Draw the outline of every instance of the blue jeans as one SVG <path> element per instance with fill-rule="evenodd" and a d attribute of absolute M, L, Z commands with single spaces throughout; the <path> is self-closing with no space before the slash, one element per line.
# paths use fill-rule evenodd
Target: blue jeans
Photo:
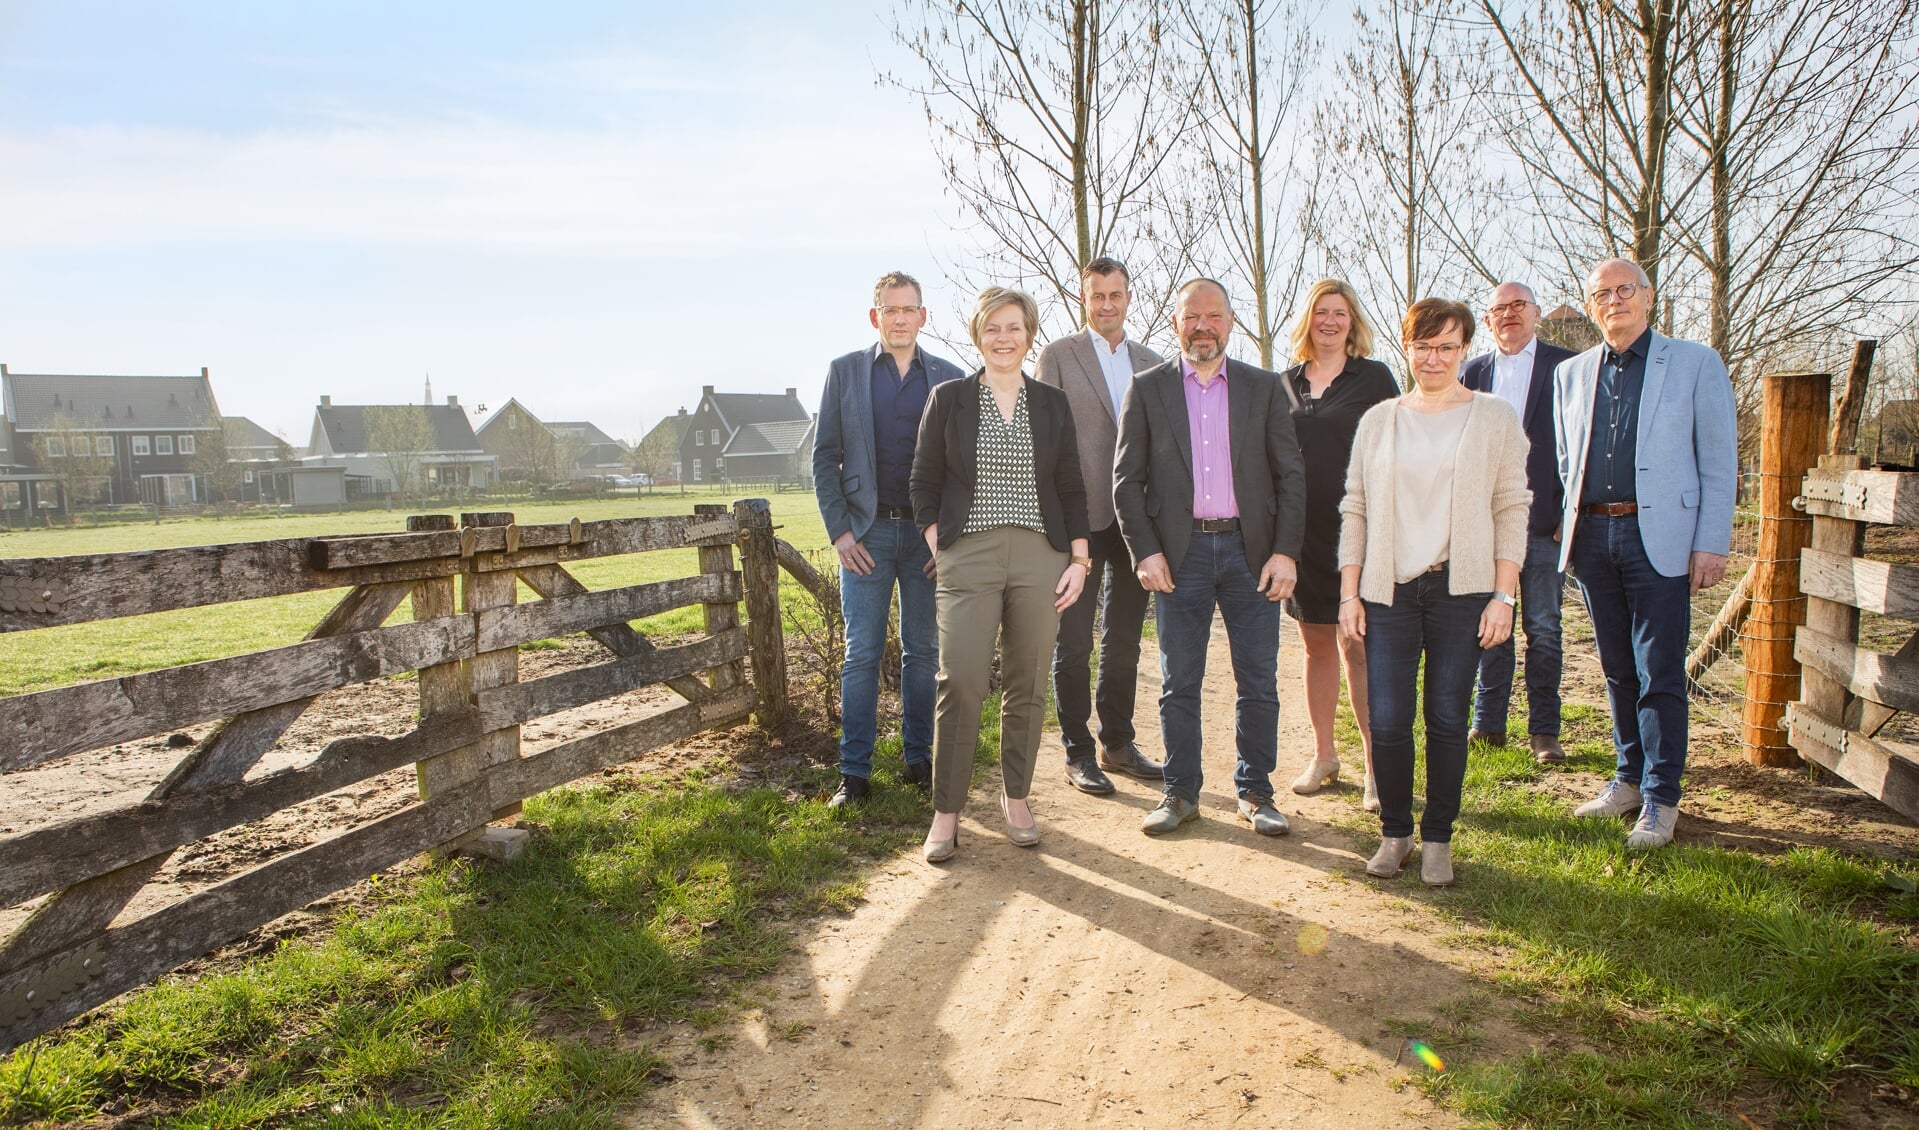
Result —
<path fill-rule="evenodd" d="M 1520 576 L 1519 611 L 1526 638 L 1526 685 L 1528 693 L 1528 734 L 1558 736 L 1561 730 L 1561 705 L 1560 688 L 1563 665 L 1561 618 L 1564 576 L 1557 567 L 1560 545 L 1549 535 L 1530 534 Z M 1480 659 L 1473 728 L 1495 734 L 1506 734 L 1515 665 L 1515 636 L 1484 651 Z"/>
<path fill-rule="evenodd" d="M 862 542 L 875 564 L 866 577 L 840 569 L 842 610 L 846 637 L 846 655 L 841 674 L 841 711 L 840 772 L 847 777 L 870 778 L 876 733 L 879 665 L 885 647 L 889 617 L 897 583 L 902 651 L 901 696 L 903 759 L 910 764 L 931 761 L 938 653 L 935 583 L 923 570 L 931 556 L 913 520 L 877 518 Z"/>
<path fill-rule="evenodd" d="M 1382 835 L 1399 838 L 1413 834 L 1414 720 L 1422 705 L 1425 725 L 1426 804 L 1418 827 L 1422 841 L 1448 843 L 1460 809 L 1468 746 L 1468 719 L 1475 674 L 1482 656 L 1477 637 L 1479 621 L 1492 594 L 1449 594 L 1449 571 L 1444 567 L 1396 585 L 1392 605 L 1364 602 L 1366 654 L 1376 787 L 1381 805 Z M 1421 658 L 1424 662 L 1423 704 L 1420 687 Z"/>
<path fill-rule="evenodd" d="M 1690 588 L 1687 576 L 1666 577 L 1653 568 L 1644 551 L 1636 514 L 1617 518 L 1584 514 L 1578 523 L 1570 565 L 1585 597 L 1606 682 L 1613 722 L 1618 781 L 1639 789 L 1645 798 L 1670 807 L 1678 804 L 1688 742 L 1688 711 L 1685 666 L 1690 630 Z"/>
<path fill-rule="evenodd" d="M 1161 657 L 1162 689 L 1159 704 L 1165 759 L 1165 793 L 1196 804 L 1203 781 L 1200 698 L 1215 607 L 1224 616 L 1237 690 L 1235 738 L 1238 757 L 1234 780 L 1238 797 L 1273 797 L 1270 774 L 1275 767 L 1278 723 L 1277 658 L 1281 606 L 1256 590 L 1257 579 L 1247 564 L 1241 533 L 1206 534 L 1196 531 L 1174 578 L 1174 592 L 1155 594 L 1155 613 Z"/>

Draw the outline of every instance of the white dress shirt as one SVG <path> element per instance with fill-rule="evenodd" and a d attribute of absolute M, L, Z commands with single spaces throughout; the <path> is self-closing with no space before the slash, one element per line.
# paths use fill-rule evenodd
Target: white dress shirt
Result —
<path fill-rule="evenodd" d="M 1524 420 L 1532 376 L 1537 340 L 1535 336 L 1517 353 L 1508 355 L 1495 349 L 1493 362 L 1494 374 L 1492 392 L 1512 405 L 1519 417 Z"/>
<path fill-rule="evenodd" d="M 1109 389 L 1114 416 L 1118 417 L 1123 406 L 1125 392 L 1134 375 L 1131 355 L 1124 337 L 1118 347 L 1114 347 L 1094 329 L 1088 327 L 1086 331 Z"/>

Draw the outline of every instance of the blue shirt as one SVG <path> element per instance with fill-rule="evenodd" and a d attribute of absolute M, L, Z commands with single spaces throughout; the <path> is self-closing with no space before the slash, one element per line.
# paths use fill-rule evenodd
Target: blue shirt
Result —
<path fill-rule="evenodd" d="M 1603 352 L 1599 368 L 1585 476 L 1582 487 L 1581 504 L 1636 501 L 1636 439 L 1642 389 L 1652 330 L 1648 327 L 1622 355 L 1608 348 Z"/>
<path fill-rule="evenodd" d="M 880 342 L 875 345 L 871 374 L 871 399 L 873 416 L 878 505 L 892 507 L 910 507 L 909 479 L 919 424 L 928 394 L 928 383 L 922 357 L 917 347 L 905 375 L 899 374 L 893 357 Z"/>

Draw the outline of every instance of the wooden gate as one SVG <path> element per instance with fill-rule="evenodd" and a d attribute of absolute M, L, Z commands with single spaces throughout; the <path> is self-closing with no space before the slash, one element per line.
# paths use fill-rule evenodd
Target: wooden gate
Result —
<path fill-rule="evenodd" d="M 1894 655 L 1860 647 L 1860 611 L 1919 622 L 1919 565 L 1871 560 L 1863 555 L 1866 523 L 1919 527 L 1919 474 L 1859 470 L 1856 456 L 1828 456 L 1804 478 L 1803 506 L 1813 516 L 1810 545 L 1801 554 L 1800 587 L 1808 599 L 1804 625 L 1795 633 L 1794 654 L 1803 666 L 1801 697 L 1787 709 L 1791 745 L 1800 753 L 1911 818 L 1919 819 L 1919 745 L 1888 739 L 1883 730 L 1897 713 L 1919 714 L 1919 634 L 1907 639 Z"/>
<path fill-rule="evenodd" d="M 786 704 L 775 538 L 767 503 L 757 498 L 681 516 L 520 526 L 505 512 L 414 517 L 404 534 L 296 539 L 94 556 L 0 560 L 0 631 L 22 631 L 347 586 L 347 595 L 300 643 L 255 653 L 0 699 L 0 788 L 32 788 L 33 769 L 79 753 L 219 720 L 141 803 L 0 838 L 0 908 L 52 894 L 0 945 L 0 1053 L 278 917 L 424 851 L 459 844 L 537 793 L 753 712 L 776 721 Z M 398 812 L 279 856 L 126 922 L 115 921 L 177 849 L 409 763 L 417 765 L 420 799 Z M 418 671 L 419 724 L 402 737 L 340 736 L 304 765 L 248 780 L 246 775 L 320 693 L 408 671 Z M 648 717 L 522 757 L 521 723 L 659 682 L 688 701 Z M 585 558 L 696 546 L 699 572 L 663 581 L 590 592 L 565 566 Z M 517 671 L 520 644 L 585 631 L 612 654 L 596 665 L 522 682 Z M 704 606 L 704 635 L 680 646 L 656 647 L 628 622 L 696 604 Z M 382 626 L 404 600 L 412 601 L 413 623 Z M 516 604 L 517 581 L 543 599 Z"/>

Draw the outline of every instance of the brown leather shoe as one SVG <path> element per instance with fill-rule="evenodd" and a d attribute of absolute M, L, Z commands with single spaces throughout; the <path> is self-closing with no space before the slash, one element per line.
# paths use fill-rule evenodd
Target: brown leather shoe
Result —
<path fill-rule="evenodd" d="M 1097 757 L 1098 766 L 1107 772 L 1118 772 L 1140 779 L 1158 783 L 1163 782 L 1163 765 L 1148 758 L 1132 743 L 1128 742 L 1122 747 L 1102 748 Z"/>
<path fill-rule="evenodd" d="M 1530 746 L 1537 763 L 1543 765 L 1564 763 L 1566 759 L 1565 753 L 1557 736 L 1546 734 L 1532 734 L 1530 738 Z"/>
<path fill-rule="evenodd" d="M 1469 730 L 1468 739 L 1469 745 L 1476 744 L 1484 744 L 1497 748 L 1504 748 L 1508 743 L 1507 735 L 1504 731 L 1498 732 L 1486 731 L 1474 728 Z"/>

